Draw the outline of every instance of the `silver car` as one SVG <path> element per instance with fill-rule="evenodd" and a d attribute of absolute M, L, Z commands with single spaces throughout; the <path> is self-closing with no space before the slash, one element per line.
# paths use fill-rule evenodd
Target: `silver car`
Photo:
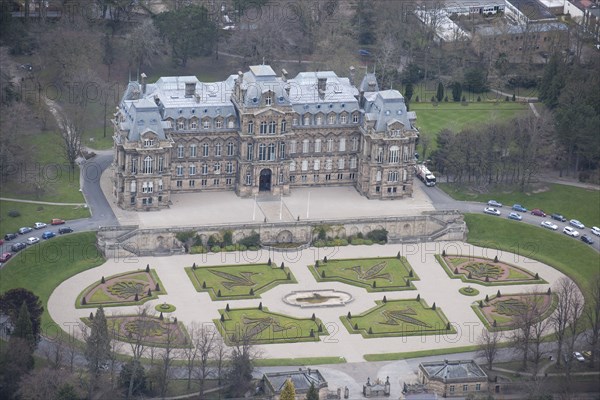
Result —
<path fill-rule="evenodd" d="M 580 221 L 573 219 L 569 221 L 570 225 L 577 227 L 575 228 L 583 229 L 585 228 L 584 223 L 583 225 Z"/>

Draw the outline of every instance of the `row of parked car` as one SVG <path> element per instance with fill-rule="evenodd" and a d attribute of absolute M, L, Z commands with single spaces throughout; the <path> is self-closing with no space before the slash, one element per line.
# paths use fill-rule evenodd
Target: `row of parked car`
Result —
<path fill-rule="evenodd" d="M 591 245 L 594 243 L 590 236 L 583 234 L 572 228 L 585 229 L 585 225 L 578 220 L 572 219 L 568 221 L 570 226 L 563 227 L 563 233 L 575 238 L 579 237 L 583 242 Z M 521 221 L 523 216 L 518 212 L 525 213 L 529 210 L 520 204 L 514 204 L 511 209 L 514 210 L 508 214 L 508 218 L 511 219 Z M 490 200 L 487 207 L 484 209 L 484 213 L 497 216 L 502 215 L 499 209 L 504 205 L 494 200 Z M 558 230 L 558 226 L 549 220 L 544 220 L 540 225 L 544 227 L 553 230 Z M 549 216 L 544 211 L 538 208 L 534 208 L 530 212 L 533 216 L 545 217 Z M 557 213 L 550 214 L 550 218 L 562 222 L 567 222 L 567 219 L 561 214 Z M 591 229 L 591 233 L 597 236 L 600 236 L 600 228 L 593 226 Z"/>
<path fill-rule="evenodd" d="M 12 257 L 14 253 L 21 251 L 29 245 L 37 244 L 40 240 L 40 238 L 36 236 L 30 236 L 23 242 L 16 242 L 11 245 L 10 250 L 13 252 L 3 252 L 0 256 L 0 263 L 3 263 L 7 261 Z M 4 235 L 4 240 L 0 239 L 0 245 L 4 243 L 4 241 L 11 241 L 17 239 L 21 235 L 25 235 L 33 231 L 34 229 L 39 230 L 47 227 L 48 224 L 41 222 L 37 222 L 31 227 L 21 227 L 18 231 L 18 233 L 8 233 Z M 56 233 L 52 231 L 44 231 L 40 237 L 45 240 L 50 239 L 56 236 Z M 69 227 L 61 227 L 57 230 L 60 235 L 73 232 L 73 229 Z M 60 225 L 65 224 L 65 221 L 61 219 L 52 219 L 49 225 Z"/>

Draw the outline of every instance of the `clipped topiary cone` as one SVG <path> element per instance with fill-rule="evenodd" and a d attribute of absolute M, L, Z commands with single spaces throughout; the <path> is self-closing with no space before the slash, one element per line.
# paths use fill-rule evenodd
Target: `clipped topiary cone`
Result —
<path fill-rule="evenodd" d="M 324 256 L 324 260 L 323 258 L 324 263 L 327 263 L 328 262 L 327 257 L 328 256 Z"/>
<path fill-rule="evenodd" d="M 485 301 L 488 302 L 489 302 L 489 297 L 486 293 Z"/>
<path fill-rule="evenodd" d="M 146 272 L 149 273 L 150 271 L 150 267 L 148 263 L 146 267 Z"/>
<path fill-rule="evenodd" d="M 263 306 L 262 307 L 262 302 L 259 302 L 258 309 L 258 310 L 262 310 Z"/>
<path fill-rule="evenodd" d="M 551 292 L 551 288 L 548 288 L 547 293 L 547 295 L 549 295 L 553 292 Z"/>
<path fill-rule="evenodd" d="M 230 307 L 228 302 L 226 305 L 226 306 L 225 310 L 228 311 L 230 311 Z"/>
<path fill-rule="evenodd" d="M 195 270 L 196 268 L 196 266 L 195 261 L 192 266 L 192 269 Z"/>
<path fill-rule="evenodd" d="M 135 293 L 134 301 L 137 301 L 135 302 L 139 301 L 139 298 L 138 293 Z"/>
<path fill-rule="evenodd" d="M 314 331 L 314 329 L 311 329 L 310 332 L 310 337 L 314 337 L 315 336 Z"/>
<path fill-rule="evenodd" d="M 399 250 L 396 257 L 398 258 L 396 259 L 401 259 L 401 254 Z"/>
<path fill-rule="evenodd" d="M 358 325 L 356 322 L 354 325 L 354 329 L 356 330 L 360 329 L 358 327 Z"/>
<path fill-rule="evenodd" d="M 155 290 L 158 291 L 160 291 L 160 284 L 157 282 L 155 286 Z"/>
<path fill-rule="evenodd" d="M 314 321 L 316 320 L 316 317 L 314 313 L 313 313 L 311 317 L 311 320 Z"/>
<path fill-rule="evenodd" d="M 497 327 L 497 322 L 494 318 L 493 323 L 493 327 Z"/>
<path fill-rule="evenodd" d="M 203 281 L 202 286 L 203 289 L 207 288 L 206 287 L 206 283 L 207 282 Z"/>
<path fill-rule="evenodd" d="M 326 271 L 322 270 L 321 275 L 322 278 L 325 278 L 325 272 Z"/>
<path fill-rule="evenodd" d="M 369 327 L 368 333 L 370 334 L 374 334 L 373 333 L 372 327 Z"/>
<path fill-rule="evenodd" d="M 459 273 L 457 268 L 455 266 L 454 273 L 454 274 L 458 274 Z"/>
<path fill-rule="evenodd" d="M 434 310 L 436 310 L 436 303 L 434 302 L 431 309 Z"/>
<path fill-rule="evenodd" d="M 318 327 L 318 332 L 321 333 L 323 332 L 323 328 L 322 324 L 319 324 Z"/>
<path fill-rule="evenodd" d="M 489 282 L 489 276 L 486 276 L 485 278 L 485 282 Z"/>
<path fill-rule="evenodd" d="M 101 284 L 104 284 L 105 282 L 105 278 L 103 275 L 101 278 Z"/>
<path fill-rule="evenodd" d="M 148 288 L 147 295 L 149 297 L 151 297 L 152 296 L 152 292 L 150 288 Z"/>
<path fill-rule="evenodd" d="M 287 279 L 287 280 L 291 280 L 291 273 L 289 272 L 288 271 L 286 275 Z"/>
<path fill-rule="evenodd" d="M 496 255 L 494 259 L 494 263 L 498 263 L 499 259 L 498 261 L 498 256 Z"/>
<path fill-rule="evenodd" d="M 501 297 L 501 293 L 500 290 L 498 290 L 496 296 L 496 297 L 500 298 Z"/>
<path fill-rule="evenodd" d="M 285 267 L 284 262 L 281 262 L 280 269 L 282 269 L 282 271 Z"/>
<path fill-rule="evenodd" d="M 250 295 L 254 295 L 254 291 L 252 287 L 249 292 Z"/>
<path fill-rule="evenodd" d="M 451 325 L 449 321 L 446 326 L 446 330 L 451 330 Z"/>
<path fill-rule="evenodd" d="M 268 260 L 268 264 L 267 262 L 268 266 L 270 266 L 272 265 L 272 261 L 270 257 Z"/>
<path fill-rule="evenodd" d="M 319 266 L 319 260 L 316 260 L 315 263 L 315 268 L 318 268 Z"/>
<path fill-rule="evenodd" d="M 83 305 L 86 305 L 87 304 L 86 297 L 84 296 L 81 301 L 82 306 Z"/>
<path fill-rule="evenodd" d="M 219 289 L 217 293 L 217 297 L 221 297 L 221 290 Z"/>
<path fill-rule="evenodd" d="M 225 320 L 224 314 L 221 314 L 220 319 L 221 322 L 224 322 Z"/>
<path fill-rule="evenodd" d="M 350 310 L 347 314 L 347 319 L 351 319 L 352 317 Z"/>
<path fill-rule="evenodd" d="M 414 275 L 412 268 L 410 271 L 409 269 L 409 277 L 411 277 L 411 279 Z"/>
<path fill-rule="evenodd" d="M 406 279 L 406 286 L 409 287 L 410 285 L 410 279 Z"/>
<path fill-rule="evenodd" d="M 420 301 L 420 294 L 418 294 L 416 300 L 419 301 Z"/>
<path fill-rule="evenodd" d="M 387 299 L 385 295 L 384 295 L 383 299 L 383 303 L 387 303 Z"/>
<path fill-rule="evenodd" d="M 479 307 L 482 308 L 483 308 L 483 303 L 480 299 L 479 303 Z"/>
<path fill-rule="evenodd" d="M 94 316 L 93 312 L 90 312 L 89 319 L 92 320 L 93 320 Z"/>
<path fill-rule="evenodd" d="M 376 282 L 377 281 L 373 281 L 372 286 L 374 288 L 376 288 L 377 287 Z"/>
<path fill-rule="evenodd" d="M 163 312 L 161 311 L 159 316 L 159 320 L 163 320 L 164 319 L 163 314 Z"/>
<path fill-rule="evenodd" d="M 442 252 L 442 257 L 445 257 L 446 256 L 446 252 L 444 249 Z"/>

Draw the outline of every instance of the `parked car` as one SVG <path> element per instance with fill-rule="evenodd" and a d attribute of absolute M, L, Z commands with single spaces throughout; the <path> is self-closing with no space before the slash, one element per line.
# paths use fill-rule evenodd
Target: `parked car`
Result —
<path fill-rule="evenodd" d="M 550 221 L 546 220 L 541 223 L 541 227 L 542 226 L 549 229 L 555 230 L 559 229 L 557 228 L 559 227 Z"/>
<path fill-rule="evenodd" d="M 584 362 L 586 360 L 580 352 L 573 352 L 573 358 L 580 362 Z"/>
<path fill-rule="evenodd" d="M 47 225 L 46 223 L 40 222 L 35 222 L 33 227 L 38 230 L 46 227 Z"/>
<path fill-rule="evenodd" d="M 600 236 L 600 228 L 595 226 L 594 226 L 591 228 L 591 232 L 596 235 L 599 236 Z"/>
<path fill-rule="evenodd" d="M 565 222 L 566 220 L 566 218 L 560 214 L 556 213 L 552 213 L 554 214 L 551 214 L 551 218 L 555 220 L 557 220 L 561 222 Z"/>
<path fill-rule="evenodd" d="M 0 262 L 5 263 L 3 262 L 7 262 L 12 256 L 12 253 L 8 252 L 5 252 L 0 255 Z"/>
<path fill-rule="evenodd" d="M 495 208 L 491 207 L 487 207 L 484 209 L 484 213 L 498 216 L 501 215 L 501 212 Z"/>
<path fill-rule="evenodd" d="M 536 216 L 545 217 L 548 215 L 542 210 L 537 208 L 531 210 L 531 214 Z"/>
<path fill-rule="evenodd" d="M 4 238 L 6 241 L 10 241 L 18 237 L 19 236 L 15 233 L 9 233 L 5 234 Z"/>
<path fill-rule="evenodd" d="M 498 202 L 494 200 L 490 200 L 487 202 L 488 206 L 494 207 L 498 207 L 498 208 L 502 207 L 502 203 Z"/>
<path fill-rule="evenodd" d="M 26 244 L 31 245 L 32 245 L 39 242 L 41 240 L 37 237 L 30 237 L 26 240 Z"/>
<path fill-rule="evenodd" d="M 21 242 L 16 242 L 18 243 L 14 243 L 11 247 L 11 251 L 16 252 L 17 252 L 25 248 L 26 246 L 26 244 Z"/>
<path fill-rule="evenodd" d="M 563 233 L 564 233 L 570 236 L 575 237 L 579 237 L 579 232 L 572 228 L 573 227 L 566 226 L 565 228 L 564 226 Z"/>
<path fill-rule="evenodd" d="M 519 204 L 515 204 L 512 206 L 512 210 L 519 212 L 527 212 L 527 209 L 521 205 Z"/>
<path fill-rule="evenodd" d="M 65 234 L 73 232 L 73 229 L 69 227 L 60 227 L 58 231 L 59 234 Z"/>
<path fill-rule="evenodd" d="M 511 219 L 515 220 L 520 221 L 522 220 L 522 216 L 519 214 L 515 212 L 511 212 L 508 216 L 509 219 Z"/>
<path fill-rule="evenodd" d="M 582 235 L 580 239 L 585 243 L 591 245 L 594 243 L 592 239 L 588 236 L 584 234 L 585 235 Z"/>
<path fill-rule="evenodd" d="M 30 227 L 21 227 L 20 229 L 19 227 L 18 233 L 21 234 L 25 234 L 31 232 L 33 229 Z"/>
<path fill-rule="evenodd" d="M 580 229 L 584 229 L 585 228 L 584 223 L 583 225 L 580 221 L 573 219 L 569 221 L 569 224 L 576 227 Z"/>
<path fill-rule="evenodd" d="M 51 225 L 58 225 L 65 224 L 65 221 L 64 220 L 55 218 L 51 220 Z"/>
<path fill-rule="evenodd" d="M 42 236 L 43 239 L 49 239 L 54 237 L 57 235 L 53 232 L 51 231 L 47 231 L 43 233 Z"/>

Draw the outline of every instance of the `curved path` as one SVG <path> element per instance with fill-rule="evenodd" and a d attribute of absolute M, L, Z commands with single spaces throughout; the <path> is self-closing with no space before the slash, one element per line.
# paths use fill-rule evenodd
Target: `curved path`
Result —
<path fill-rule="evenodd" d="M 265 358 L 289 358 L 331 356 L 340 356 L 351 362 L 363 361 L 362 354 L 398 352 L 447 348 L 475 344 L 483 326 L 470 307 L 473 302 L 488 295 L 492 296 L 500 289 L 503 294 L 520 293 L 535 289 L 544 292 L 564 274 L 544 264 L 512 254 L 477 247 L 461 242 L 436 242 L 423 244 L 372 246 L 349 246 L 336 249 L 320 249 L 312 248 L 296 253 L 250 252 L 244 258 L 238 253 L 175 256 L 158 258 L 143 257 L 133 260 L 109 260 L 103 265 L 81 273 L 67 280 L 57 287 L 49 299 L 48 312 L 59 325 L 67 327 L 90 313 L 91 308 L 75 309 L 76 297 L 82 290 L 102 276 L 107 276 L 130 270 L 143 269 L 148 262 L 157 272 L 168 294 L 147 303 L 152 311 L 155 305 L 165 302 L 178 307 L 173 315 L 186 324 L 194 321 L 211 324 L 213 319 L 219 318 L 219 309 L 223 309 L 228 302 L 232 308 L 256 307 L 260 301 L 272 311 L 309 319 L 313 312 L 324 322 L 331 334 L 318 342 L 303 343 L 300 347 L 296 344 L 273 344 L 266 346 L 258 346 Z M 455 335 L 394 338 L 382 338 L 364 339 L 358 334 L 350 334 L 341 324 L 339 318 L 349 311 L 353 314 L 359 314 L 375 306 L 375 301 L 386 295 L 388 299 L 414 299 L 418 293 L 430 305 L 435 303 L 455 325 L 459 333 Z M 262 294 L 261 299 L 212 301 L 207 293 L 197 293 L 183 268 L 195 262 L 202 265 L 243 264 L 251 262 L 266 262 L 269 257 L 277 264 L 283 261 L 292 271 L 299 283 L 280 285 Z M 306 266 L 323 257 L 334 258 L 358 258 L 396 255 L 398 251 L 405 255 L 421 280 L 413 282 L 418 290 L 397 292 L 369 293 L 365 289 L 336 282 L 316 282 Z M 515 285 L 487 286 L 474 285 L 481 293 L 476 297 L 464 296 L 458 293 L 458 289 L 467 285 L 458 279 L 450 279 L 434 258 L 434 254 L 440 254 L 444 249 L 449 254 L 471 254 L 493 258 L 497 253 L 501 260 L 521 266 L 534 273 L 538 273 L 549 284 L 539 285 Z M 300 308 L 286 304 L 281 300 L 284 295 L 294 290 L 310 290 L 315 289 L 334 289 L 346 291 L 353 295 L 354 301 L 341 307 L 323 308 Z M 106 308 L 106 314 L 132 314 L 136 312 L 136 306 Z"/>

